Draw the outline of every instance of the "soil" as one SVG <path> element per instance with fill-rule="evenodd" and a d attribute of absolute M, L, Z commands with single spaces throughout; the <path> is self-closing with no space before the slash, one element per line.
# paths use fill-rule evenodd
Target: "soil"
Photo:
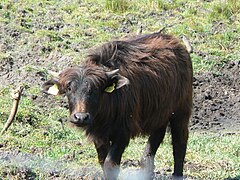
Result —
<path fill-rule="evenodd" d="M 229 133 L 240 132 L 240 77 L 240 61 L 230 61 L 223 65 L 225 66 L 218 65 L 215 67 L 218 71 L 199 73 L 194 76 L 193 89 L 194 89 L 193 108 L 193 113 L 190 126 L 190 130 L 203 130 L 220 131 Z"/>

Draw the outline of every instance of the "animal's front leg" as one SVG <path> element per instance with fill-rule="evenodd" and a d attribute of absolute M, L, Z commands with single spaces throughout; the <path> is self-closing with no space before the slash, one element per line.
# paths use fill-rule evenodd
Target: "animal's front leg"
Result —
<path fill-rule="evenodd" d="M 104 170 L 105 178 L 109 180 L 113 180 L 117 179 L 119 173 L 120 167 L 121 158 L 124 151 L 129 142 L 129 136 L 127 136 L 121 133 L 121 134 L 116 135 L 115 137 L 117 137 L 112 143 L 106 158 L 104 164 Z"/>
<path fill-rule="evenodd" d="M 125 147 L 120 147 L 119 145 L 115 144 L 110 148 L 110 149 L 108 154 L 105 160 L 104 165 L 104 170 L 105 178 L 109 180 L 113 180 L 117 179 L 119 173 L 120 167 L 120 163 L 123 151 L 124 151 Z"/>
<path fill-rule="evenodd" d="M 106 141 L 100 143 L 96 141 L 94 142 L 96 150 L 97 150 L 98 158 L 100 164 L 103 170 L 104 170 L 104 163 L 106 158 L 109 151 L 110 146 L 110 142 L 106 140 Z"/>

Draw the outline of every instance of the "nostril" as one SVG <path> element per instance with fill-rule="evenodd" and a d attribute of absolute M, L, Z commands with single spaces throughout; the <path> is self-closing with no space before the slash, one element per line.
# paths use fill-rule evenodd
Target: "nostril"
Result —
<path fill-rule="evenodd" d="M 84 118 L 84 122 L 85 121 L 89 119 L 89 113 L 86 113 Z"/>
<path fill-rule="evenodd" d="M 87 122 L 89 118 L 89 113 L 76 113 L 75 112 L 74 117 L 76 120 L 82 122 L 80 123 Z"/>
<path fill-rule="evenodd" d="M 81 114 L 80 113 L 76 113 L 75 115 L 74 113 L 74 117 L 76 120 L 80 120 L 81 118 Z"/>

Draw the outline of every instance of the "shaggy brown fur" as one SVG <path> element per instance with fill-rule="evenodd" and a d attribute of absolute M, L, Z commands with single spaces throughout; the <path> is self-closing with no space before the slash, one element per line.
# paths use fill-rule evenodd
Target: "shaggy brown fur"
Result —
<path fill-rule="evenodd" d="M 156 33 L 151 35 L 142 36 L 124 41 L 114 41 L 103 45 L 90 54 L 85 62 L 86 66 L 95 72 L 94 67 L 104 66 L 110 69 L 120 69 L 119 73 L 129 79 L 130 83 L 129 87 L 121 89 L 111 96 L 104 94 L 101 99 L 98 111 L 99 117 L 96 119 L 102 124 L 96 125 L 100 131 L 95 137 L 99 137 L 104 133 L 100 130 L 112 130 L 114 127 L 110 121 L 118 122 L 120 124 L 124 124 L 129 131 L 132 137 L 140 133 L 145 134 L 149 134 L 153 131 L 169 122 L 169 120 L 173 113 L 179 110 L 184 110 L 190 116 L 192 105 L 192 67 L 189 55 L 184 46 L 181 45 L 177 39 L 170 36 Z M 100 73 L 98 76 L 100 78 L 105 76 Z M 104 124 L 109 127 L 103 128 Z"/>
<path fill-rule="evenodd" d="M 173 151 L 175 164 L 174 169 L 174 175 L 182 177 L 183 165 L 186 150 L 188 135 L 188 124 L 192 106 L 192 80 L 193 76 L 191 59 L 185 47 L 175 38 L 171 36 L 158 33 L 153 34 L 133 37 L 128 39 L 109 42 L 92 51 L 80 67 L 68 69 L 61 73 L 58 85 L 62 93 L 69 89 L 67 94 L 69 101 L 70 111 L 73 118 L 80 120 L 85 122 L 84 128 L 87 134 L 94 141 L 98 154 L 99 162 L 103 167 L 106 178 L 113 179 L 117 177 L 114 167 L 119 165 L 123 151 L 128 144 L 130 138 L 139 135 L 150 135 L 142 160 L 142 165 L 148 173 L 153 171 L 153 159 L 159 145 L 163 140 L 167 125 L 170 123 L 172 135 Z M 116 83 L 124 80 L 125 85 L 109 94 L 103 90 L 113 83 L 113 78 Z M 115 73 L 112 79 L 108 77 L 107 73 L 119 68 L 118 73 Z"/>

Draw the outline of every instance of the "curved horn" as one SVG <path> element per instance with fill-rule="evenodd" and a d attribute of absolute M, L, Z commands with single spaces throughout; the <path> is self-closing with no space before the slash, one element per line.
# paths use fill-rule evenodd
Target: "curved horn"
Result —
<path fill-rule="evenodd" d="M 111 78 L 116 75 L 119 71 L 119 69 L 117 69 L 112 71 L 106 72 L 107 77 L 110 78 Z"/>
<path fill-rule="evenodd" d="M 187 36 L 183 35 L 182 34 L 182 39 L 185 45 L 187 50 L 189 53 L 193 53 L 193 48 Z"/>

